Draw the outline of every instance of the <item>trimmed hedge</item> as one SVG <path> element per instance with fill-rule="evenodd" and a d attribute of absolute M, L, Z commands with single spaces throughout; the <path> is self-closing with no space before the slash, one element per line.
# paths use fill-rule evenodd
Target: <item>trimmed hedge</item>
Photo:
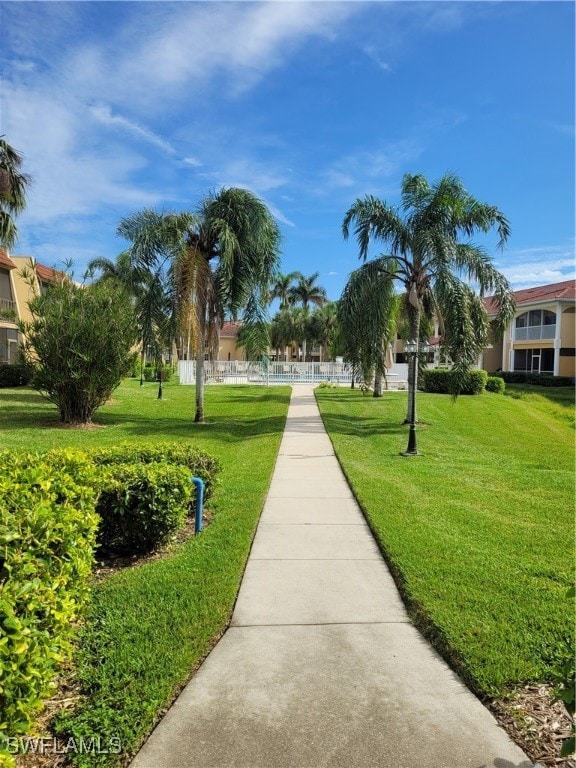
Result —
<path fill-rule="evenodd" d="M 17 364 L 10 364 L 0 363 L 0 388 L 5 388 L 26 385 L 30 382 L 30 370 L 28 366 Z"/>
<path fill-rule="evenodd" d="M 188 470 L 183 466 L 171 466 L 161 463 L 112 464 L 107 467 L 103 484 L 96 506 L 101 522 L 98 531 L 98 544 L 104 551 L 145 554 L 153 551 L 167 542 L 171 535 L 183 527 L 193 492 L 193 488 Z"/>
<path fill-rule="evenodd" d="M 422 391 L 430 393 L 447 394 L 454 394 L 454 389 L 452 385 L 453 378 L 453 374 L 451 370 L 438 368 L 436 369 L 430 368 L 424 370 L 419 379 L 419 387 Z M 464 385 L 458 394 L 465 395 L 476 395 L 481 393 L 485 388 L 488 377 L 487 371 L 476 369 L 470 371 L 467 375 Z"/>
<path fill-rule="evenodd" d="M 187 512 L 192 509 L 195 494 L 190 476 L 199 476 L 205 481 L 207 498 L 212 494 L 220 464 L 216 459 L 194 447 L 168 443 L 135 447 L 129 445 L 95 451 L 92 457 L 75 450 L 54 450 L 44 453 L 0 452 L 0 766 L 13 766 L 14 740 L 27 732 L 42 702 L 52 691 L 52 680 L 61 663 L 68 657 L 75 627 L 89 596 L 89 582 L 96 546 L 116 551 L 149 552 L 161 545 L 184 524 Z"/>
<path fill-rule="evenodd" d="M 492 392 L 500 394 L 504 393 L 506 385 L 504 380 L 502 377 L 489 375 L 487 379 L 486 388 L 485 386 L 486 391 Z"/>
<path fill-rule="evenodd" d="M 71 451 L 52 451 L 46 455 L 5 451 L 0 453 L 0 763 L 11 766 L 13 759 L 6 749 L 6 737 L 13 739 L 26 733 L 43 699 L 51 694 L 53 677 L 58 668 L 69 655 L 75 625 L 88 599 L 88 580 L 91 572 L 97 522 L 95 507 L 97 483 L 95 467 L 83 453 Z"/>
<path fill-rule="evenodd" d="M 204 497 L 205 501 L 210 499 L 214 491 L 214 487 L 217 483 L 217 475 L 221 469 L 221 465 L 218 459 L 195 446 L 164 442 L 136 445 L 127 443 L 111 448 L 99 449 L 91 453 L 92 460 L 98 465 L 149 463 L 163 463 L 184 466 L 189 472 L 189 476 L 195 476 L 201 478 L 205 484 Z M 194 514 L 195 500 L 194 495 L 190 502 L 190 515 Z"/>
<path fill-rule="evenodd" d="M 530 384 L 548 387 L 573 387 L 575 383 L 574 377 L 559 376 L 555 376 L 544 374 L 514 371 L 499 371 L 491 375 L 501 377 L 506 383 L 523 384 Z"/>

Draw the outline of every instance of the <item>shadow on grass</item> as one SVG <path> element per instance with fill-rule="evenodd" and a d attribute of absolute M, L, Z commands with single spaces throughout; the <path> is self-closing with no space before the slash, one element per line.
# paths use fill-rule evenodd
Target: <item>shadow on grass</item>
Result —
<path fill-rule="evenodd" d="M 324 414 L 324 419 L 328 433 L 336 433 L 361 437 L 376 435 L 393 434 L 402 434 L 407 431 L 407 425 L 396 422 L 388 422 L 375 423 L 373 418 L 365 418 L 357 416 L 333 415 Z"/>
<path fill-rule="evenodd" d="M 0 403 L 5 404 L 12 403 L 16 404 L 21 403 L 33 403 L 39 405 L 45 405 L 49 402 L 39 394 L 26 389 L 21 392 L 15 391 L 12 388 L 10 391 L 0 390 Z"/>
<path fill-rule="evenodd" d="M 574 387 L 544 387 L 536 385 L 524 384 L 508 384 L 504 393 L 507 396 L 513 399 L 523 399 L 524 395 L 530 395 L 535 394 L 540 395 L 557 405 L 574 408 L 576 400 L 576 392 Z"/>
<path fill-rule="evenodd" d="M 97 423 L 107 426 L 120 426 L 125 437 L 139 436 L 146 437 L 162 437 L 166 439 L 183 438 L 191 438 L 201 436 L 213 436 L 224 442 L 236 442 L 267 434 L 277 434 L 283 431 L 285 421 L 284 417 L 255 417 L 251 419 L 243 417 L 240 421 L 229 415 L 223 416 L 208 417 L 205 423 L 195 423 L 192 418 L 162 418 L 162 428 L 158 430 L 158 418 L 134 415 L 125 420 L 111 417 L 99 419 Z"/>

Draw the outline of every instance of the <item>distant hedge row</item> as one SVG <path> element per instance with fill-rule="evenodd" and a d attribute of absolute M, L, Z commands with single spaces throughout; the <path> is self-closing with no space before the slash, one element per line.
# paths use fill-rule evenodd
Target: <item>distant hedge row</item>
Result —
<path fill-rule="evenodd" d="M 44 453 L 0 452 L 0 765 L 14 765 L 6 737 L 13 740 L 27 732 L 41 703 L 52 691 L 54 674 L 69 654 L 74 629 L 88 599 L 88 585 L 95 554 L 98 549 L 145 553 L 163 544 L 185 523 L 186 515 L 195 512 L 191 476 L 200 476 L 205 482 L 205 498 L 211 498 L 220 466 L 218 461 L 197 448 L 164 443 L 150 446 L 125 446 L 97 451 L 90 456 L 80 451 L 55 450 Z"/>
<path fill-rule="evenodd" d="M 531 384 L 536 385 L 550 387 L 570 387 L 574 386 L 575 381 L 573 377 L 559 376 L 555 376 L 543 374 L 513 371 L 501 371 L 491 374 L 501 378 L 507 383 Z"/>

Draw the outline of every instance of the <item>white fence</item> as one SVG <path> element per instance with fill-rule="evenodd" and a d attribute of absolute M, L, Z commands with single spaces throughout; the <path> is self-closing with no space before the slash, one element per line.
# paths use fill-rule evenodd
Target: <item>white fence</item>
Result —
<path fill-rule="evenodd" d="M 351 372 L 344 363 L 294 362 L 279 362 L 205 361 L 204 366 L 204 380 L 206 384 L 220 383 L 233 384 L 259 384 L 266 385 L 286 383 L 290 384 L 331 382 L 338 384 L 351 384 Z M 407 380 L 408 364 L 395 364 L 387 374 L 388 389 L 405 389 Z M 180 384 L 195 384 L 196 362 L 190 361 L 179 361 L 178 368 Z"/>

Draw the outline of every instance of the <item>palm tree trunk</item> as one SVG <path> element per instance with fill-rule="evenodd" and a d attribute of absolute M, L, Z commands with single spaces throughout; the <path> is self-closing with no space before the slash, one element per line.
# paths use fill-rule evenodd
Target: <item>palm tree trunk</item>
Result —
<path fill-rule="evenodd" d="M 411 363 L 408 370 L 408 395 L 407 414 L 404 423 L 409 424 L 413 421 L 417 424 L 417 415 L 415 406 L 416 398 L 412 396 L 417 392 L 418 376 L 418 353 L 411 357 Z M 420 310 L 418 309 L 410 323 L 409 330 L 410 340 L 416 340 L 419 345 L 420 323 Z M 412 414 L 412 404 L 414 401 L 414 414 Z"/>
<path fill-rule="evenodd" d="M 198 347 L 196 355 L 196 404 L 195 423 L 204 423 L 204 364 L 205 350 L 206 328 L 206 305 L 205 300 L 199 299 L 198 313 L 199 317 L 199 334 Z"/>
<path fill-rule="evenodd" d="M 380 372 L 376 372 L 374 380 L 374 384 L 373 395 L 374 398 L 378 398 L 382 397 L 383 383 L 383 377 Z"/>

